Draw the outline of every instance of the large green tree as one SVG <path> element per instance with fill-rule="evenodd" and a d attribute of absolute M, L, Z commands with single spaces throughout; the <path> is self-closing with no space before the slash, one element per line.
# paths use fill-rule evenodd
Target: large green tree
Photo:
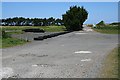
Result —
<path fill-rule="evenodd" d="M 82 7 L 76 6 L 71 6 L 69 10 L 67 11 L 66 12 L 66 13 L 62 15 L 64 24 L 66 26 L 67 30 L 72 31 L 82 30 L 83 26 L 82 26 L 85 21 L 88 17 L 88 12 L 84 9 L 83 5 Z"/>

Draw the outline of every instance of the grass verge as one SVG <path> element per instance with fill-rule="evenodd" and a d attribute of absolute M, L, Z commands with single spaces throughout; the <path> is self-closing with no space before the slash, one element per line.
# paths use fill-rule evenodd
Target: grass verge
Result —
<path fill-rule="evenodd" d="M 93 29 L 94 31 L 107 34 L 120 34 L 119 31 L 120 27 L 119 29 L 119 26 L 115 25 L 117 26 L 109 25 L 105 25 L 107 26 L 102 26 L 94 28 Z"/>
<path fill-rule="evenodd" d="M 102 69 L 100 75 L 101 78 L 120 78 L 120 74 L 117 73 L 120 72 L 120 70 L 118 68 L 118 63 L 120 60 L 120 55 L 118 52 L 120 49 L 120 47 L 116 47 L 118 48 L 114 48 L 109 54 L 106 58 L 104 63 L 103 64 Z M 119 54 L 119 56 L 117 55 Z"/>
<path fill-rule="evenodd" d="M 108 34 L 120 34 L 118 30 L 114 30 L 104 29 L 93 29 L 97 32 Z"/>
<path fill-rule="evenodd" d="M 118 47 L 118 76 L 119 80 L 120 80 L 120 44 Z"/>
<path fill-rule="evenodd" d="M 21 45 L 27 43 L 27 41 L 19 39 L 13 38 L 4 38 L 2 39 L 1 37 L 0 42 L 3 42 L 1 43 L 2 47 L 1 45 L 0 48 L 4 48 L 11 47 L 18 45 Z"/>

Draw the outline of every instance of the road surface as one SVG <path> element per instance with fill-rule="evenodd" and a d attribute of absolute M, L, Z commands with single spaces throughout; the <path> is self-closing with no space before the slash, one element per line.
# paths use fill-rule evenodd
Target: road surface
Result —
<path fill-rule="evenodd" d="M 84 31 L 79 31 L 73 32 L 55 37 L 50 39 L 48 39 L 41 41 L 34 41 L 30 43 L 26 44 L 22 46 L 18 46 L 10 48 L 3 49 L 2 52 L 2 66 L 3 72 L 2 74 L 0 70 L 0 76 L 7 78 L 9 77 L 26 78 L 96 78 L 100 77 L 99 74 L 99 72 L 101 68 L 101 66 L 105 58 L 111 50 L 117 46 L 118 42 L 118 37 L 117 35 L 107 34 L 103 34 L 95 32 L 91 30 L 86 30 Z"/>

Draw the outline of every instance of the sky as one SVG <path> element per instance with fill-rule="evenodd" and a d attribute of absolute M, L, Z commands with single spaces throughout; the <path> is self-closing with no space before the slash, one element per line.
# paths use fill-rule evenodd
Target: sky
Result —
<path fill-rule="evenodd" d="M 2 18 L 17 17 L 33 18 L 37 17 L 35 18 L 47 18 L 51 17 L 58 18 L 62 18 L 62 14 L 64 14 L 68 9 L 69 11 L 69 7 L 72 6 L 76 5 L 82 7 L 80 6 L 84 6 L 84 7 L 88 12 L 89 13 L 88 18 L 85 22 L 87 24 L 95 24 L 101 21 L 102 20 L 103 20 L 107 23 L 116 22 L 118 21 L 118 2 L 2 2 Z"/>
<path fill-rule="evenodd" d="M 3 2 L 119 2 L 119 0 L 0 0 Z"/>

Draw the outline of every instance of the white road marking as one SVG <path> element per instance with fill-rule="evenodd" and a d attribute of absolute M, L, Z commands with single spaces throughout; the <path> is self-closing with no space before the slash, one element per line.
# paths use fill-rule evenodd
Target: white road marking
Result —
<path fill-rule="evenodd" d="M 12 68 L 6 67 L 1 69 L 0 70 L 0 78 L 7 78 L 12 76 L 13 75 L 13 71 Z"/>
<path fill-rule="evenodd" d="M 82 29 L 85 31 L 89 31 L 87 32 L 92 31 L 94 30 L 91 29 Z"/>
<path fill-rule="evenodd" d="M 91 61 L 91 59 L 83 59 L 80 61 Z"/>
<path fill-rule="evenodd" d="M 33 67 L 37 67 L 39 65 L 32 65 Z"/>
<path fill-rule="evenodd" d="M 77 34 L 88 34 L 86 33 L 74 33 Z"/>
<path fill-rule="evenodd" d="M 77 51 L 74 53 L 79 54 L 85 54 L 83 53 L 87 54 L 92 53 L 91 51 Z"/>

